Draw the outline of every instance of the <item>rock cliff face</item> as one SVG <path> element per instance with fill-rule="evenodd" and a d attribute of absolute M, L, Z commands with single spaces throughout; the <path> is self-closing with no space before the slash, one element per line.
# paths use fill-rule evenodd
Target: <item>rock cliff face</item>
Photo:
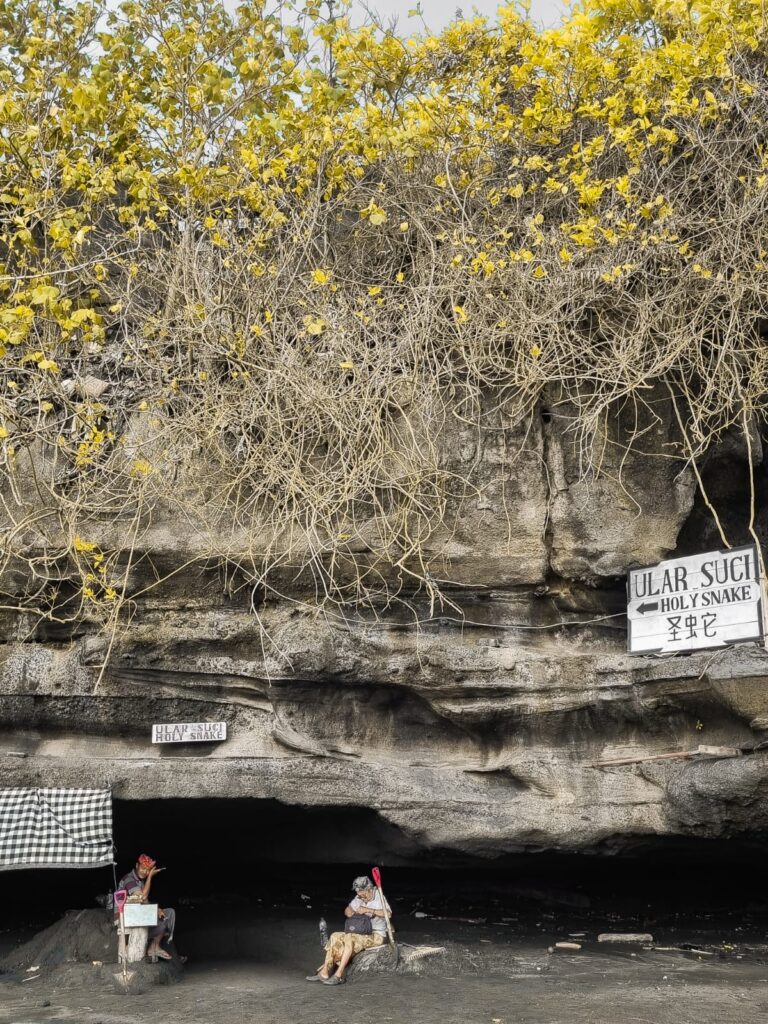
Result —
<path fill-rule="evenodd" d="M 268 799 L 305 807 L 346 806 L 371 809 L 401 837 L 402 850 L 440 849 L 487 857 L 527 849 L 615 849 L 646 836 L 729 836 L 768 828 L 768 653 L 756 644 L 676 658 L 630 658 L 626 648 L 624 576 L 628 568 L 718 545 L 689 467 L 664 455 L 673 427 L 663 416 L 648 434 L 645 454 L 627 454 L 621 443 L 621 425 L 601 439 L 599 466 L 590 471 L 577 457 L 566 414 L 545 411 L 524 431 L 517 428 L 446 440 L 446 460 L 474 472 L 479 496 L 434 543 L 454 607 L 422 608 L 417 594 L 412 602 L 424 619 L 418 628 L 402 610 L 369 622 L 353 615 L 333 618 L 287 596 L 267 601 L 253 614 L 248 593 L 230 592 L 215 569 L 199 568 L 196 534 L 174 521 L 157 522 L 129 582 L 135 596 L 133 621 L 113 638 L 86 621 L 71 627 L 32 623 L 22 614 L 4 610 L 0 654 L 0 774 L 4 785 L 106 785 L 125 800 L 207 797 Z M 744 452 L 736 445 L 714 453 L 704 471 L 722 503 L 720 511 L 734 544 L 744 540 L 747 476 Z M 230 738 L 215 746 L 152 747 L 152 722 L 227 721 Z M 739 756 L 683 760 L 651 758 L 701 745 L 735 748 Z M 164 585 L 143 593 L 147 573 L 184 564 Z M 634 763 L 606 767 L 599 762 L 618 759 Z"/>

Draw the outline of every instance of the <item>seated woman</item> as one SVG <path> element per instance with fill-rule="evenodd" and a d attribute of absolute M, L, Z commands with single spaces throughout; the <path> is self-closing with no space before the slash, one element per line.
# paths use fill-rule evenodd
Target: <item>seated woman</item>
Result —
<path fill-rule="evenodd" d="M 389 905 L 367 876 L 358 876 L 352 885 L 355 896 L 344 911 L 346 919 L 357 915 L 370 917 L 372 930 L 370 934 L 362 934 L 354 932 L 336 932 L 331 935 L 326 947 L 326 957 L 323 966 L 313 975 L 307 977 L 307 981 L 318 981 L 328 985 L 337 985 L 345 982 L 345 971 L 352 958 L 363 950 L 385 944 L 387 936 L 386 914 L 391 914 Z"/>
<path fill-rule="evenodd" d="M 134 897 L 134 901 L 145 903 L 149 902 L 150 888 L 155 875 L 165 869 L 156 867 L 156 861 L 143 853 L 138 859 L 134 868 L 120 880 L 118 888 L 126 890 L 129 897 Z M 175 926 L 175 911 L 171 908 L 158 910 L 158 924 L 149 929 L 147 955 L 167 960 L 172 959 L 172 955 L 160 947 L 164 939 L 172 940 Z"/>

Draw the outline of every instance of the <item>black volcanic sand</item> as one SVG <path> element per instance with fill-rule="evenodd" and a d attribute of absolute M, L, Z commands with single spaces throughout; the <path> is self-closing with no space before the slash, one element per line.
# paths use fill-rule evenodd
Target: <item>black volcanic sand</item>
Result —
<path fill-rule="evenodd" d="M 351 976 L 346 985 L 332 988 L 306 982 L 303 977 L 322 962 L 316 922 L 322 912 L 333 926 L 339 925 L 343 893 L 281 888 L 279 896 L 264 894 L 250 903 L 241 896 L 221 894 L 179 901 L 178 943 L 191 959 L 177 984 L 151 985 L 141 995 L 121 996 L 108 984 L 115 965 L 67 962 L 68 949 L 52 956 L 50 944 L 25 932 L 1 923 L 0 946 L 6 973 L 0 975 L 0 1023 L 5 1024 L 99 1024 L 382 1024 L 703 1024 L 750 1024 L 768 1020 L 768 908 L 762 903 L 730 909 L 670 911 L 626 900 L 620 907 L 594 906 L 580 894 L 513 887 L 474 903 L 467 891 L 453 885 L 438 891 L 399 893 L 395 903 L 401 943 L 446 947 L 446 953 L 412 963 L 399 973 L 370 971 Z M 598 932 L 650 931 L 658 948 L 608 947 L 597 942 Z M 548 953 L 548 946 L 584 931 L 582 951 Z M 48 965 L 26 963 L 44 948 Z"/>

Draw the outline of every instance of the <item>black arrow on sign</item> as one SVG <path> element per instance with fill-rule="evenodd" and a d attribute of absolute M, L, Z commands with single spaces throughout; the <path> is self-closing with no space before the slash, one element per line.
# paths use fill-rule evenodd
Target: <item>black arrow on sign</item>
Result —
<path fill-rule="evenodd" d="M 638 606 L 637 610 L 640 614 L 644 614 L 645 612 L 650 611 L 658 610 L 659 606 L 659 602 L 647 603 L 645 602 Z"/>

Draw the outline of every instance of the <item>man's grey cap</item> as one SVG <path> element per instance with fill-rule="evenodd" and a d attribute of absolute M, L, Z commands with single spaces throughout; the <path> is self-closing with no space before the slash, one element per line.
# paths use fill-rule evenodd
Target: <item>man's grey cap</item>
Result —
<path fill-rule="evenodd" d="M 352 887 L 353 891 L 358 892 L 368 889 L 372 889 L 374 888 L 373 884 L 368 876 L 358 876 L 353 880 Z"/>

